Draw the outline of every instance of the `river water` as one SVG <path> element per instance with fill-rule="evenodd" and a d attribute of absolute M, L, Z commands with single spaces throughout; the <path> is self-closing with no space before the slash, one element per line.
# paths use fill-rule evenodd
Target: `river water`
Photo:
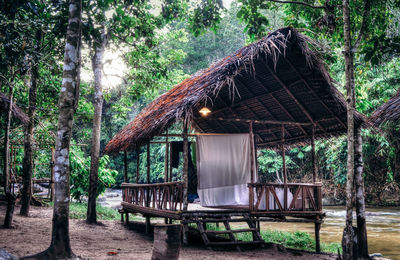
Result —
<path fill-rule="evenodd" d="M 384 257 L 397 260 L 400 260 L 400 207 L 383 208 L 367 208 L 366 215 L 369 250 L 370 253 L 382 253 Z M 335 242 L 340 244 L 345 221 L 345 207 L 324 207 L 323 209 L 326 213 L 326 217 L 320 231 L 321 238 L 321 242 L 328 243 Z M 275 223 L 265 222 L 261 224 L 261 229 L 266 229 L 286 231 L 304 231 L 309 233 L 314 236 L 314 223 Z M 121 190 L 107 190 L 105 194 L 99 198 L 100 204 L 110 207 L 115 208 L 119 207 L 122 197 Z M 356 224 L 355 219 L 353 224 Z"/>

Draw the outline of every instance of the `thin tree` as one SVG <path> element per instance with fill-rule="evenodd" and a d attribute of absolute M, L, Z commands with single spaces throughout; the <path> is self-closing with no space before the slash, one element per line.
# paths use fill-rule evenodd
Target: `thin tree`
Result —
<path fill-rule="evenodd" d="M 7 201 L 7 208 L 5 217 L 4 222 L 4 228 L 10 228 L 12 225 L 12 221 L 15 203 L 16 197 L 11 191 L 10 180 L 10 169 L 9 165 L 10 161 L 10 128 L 12 116 L 13 101 L 14 97 L 13 98 L 14 92 L 14 87 L 15 81 L 14 83 L 15 74 L 14 67 L 10 67 L 11 71 L 11 79 L 9 80 L 2 78 L 8 83 L 9 89 L 9 104 L 5 124 L 5 134 L 3 150 L 4 154 L 4 163 L 3 167 L 4 181 L 4 191 L 6 195 Z"/>
<path fill-rule="evenodd" d="M 23 175 L 23 187 L 21 193 L 21 202 L 20 215 L 27 216 L 29 215 L 30 204 L 32 195 L 31 191 L 32 189 L 33 159 L 33 154 L 32 150 L 33 138 L 35 122 L 36 102 L 37 92 L 37 83 L 39 76 L 39 58 L 38 54 L 40 51 L 40 44 L 42 36 L 41 27 L 36 32 L 35 38 L 36 44 L 36 55 L 34 55 L 30 78 L 29 91 L 29 104 L 28 113 L 29 121 L 25 128 L 24 143 Z"/>
<path fill-rule="evenodd" d="M 81 64 L 80 60 L 81 38 L 81 0 L 70 0 L 69 5 L 69 15 L 64 56 L 63 77 L 59 102 L 59 113 L 57 134 L 56 138 L 55 165 L 55 171 L 54 175 L 55 183 L 55 194 L 53 215 L 51 243 L 48 249 L 38 254 L 27 258 L 40 259 L 52 259 L 69 258 L 74 257 L 70 244 L 69 231 L 69 205 L 70 193 L 69 180 L 70 176 L 69 159 L 69 152 L 74 113 L 77 107 L 79 97 L 80 75 L 80 68 Z"/>
<path fill-rule="evenodd" d="M 102 73 L 104 53 L 108 42 L 108 36 L 103 25 L 101 32 L 100 40 L 94 40 L 94 54 L 92 58 L 92 67 L 94 74 L 94 90 L 95 90 L 93 103 L 94 107 L 94 115 L 92 132 L 91 155 L 91 163 L 90 170 L 88 200 L 87 217 L 86 221 L 91 224 L 97 223 L 96 204 L 98 181 L 99 158 L 100 154 L 101 121 L 102 117 L 103 98 L 102 83 L 103 73 Z"/>

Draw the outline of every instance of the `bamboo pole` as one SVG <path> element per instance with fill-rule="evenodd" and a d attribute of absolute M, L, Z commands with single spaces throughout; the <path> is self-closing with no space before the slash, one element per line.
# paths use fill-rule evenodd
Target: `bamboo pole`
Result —
<path fill-rule="evenodd" d="M 136 182 L 138 185 L 139 181 L 139 177 L 140 165 L 140 148 L 138 145 L 136 148 Z"/>
<path fill-rule="evenodd" d="M 146 180 L 149 185 L 150 181 L 150 144 L 148 141 L 147 146 L 147 180 Z"/>
<path fill-rule="evenodd" d="M 183 156 L 184 160 L 183 169 L 183 211 L 187 211 L 188 207 L 188 128 L 187 123 L 184 119 L 183 124 L 183 131 L 182 135 L 183 139 Z M 188 243 L 188 226 L 187 224 L 183 226 L 183 243 L 187 245 Z"/>
<path fill-rule="evenodd" d="M 250 169 L 251 177 L 251 183 L 254 183 L 254 161 L 255 163 L 254 156 L 255 158 L 254 151 L 254 139 L 253 128 L 253 124 L 252 120 L 249 124 L 250 142 L 250 149 L 251 167 L 251 171 Z"/>
<path fill-rule="evenodd" d="M 169 161 L 169 150 L 168 133 L 168 128 L 166 131 L 165 152 L 165 160 L 164 173 L 165 177 L 164 178 L 164 182 L 168 182 L 168 177 L 169 167 L 168 169 Z"/>
<path fill-rule="evenodd" d="M 150 184 L 150 142 L 147 142 L 147 184 Z M 146 191 L 146 207 L 150 207 L 150 188 L 147 188 Z M 150 217 L 146 216 L 146 231 L 145 229 L 146 234 L 149 234 L 150 232 L 150 227 L 151 225 L 150 221 Z"/>
<path fill-rule="evenodd" d="M 284 209 L 287 210 L 287 178 L 286 161 L 284 145 L 285 139 L 284 131 L 284 127 L 282 124 L 281 135 L 281 147 L 282 153 L 283 167 L 284 185 Z"/>
<path fill-rule="evenodd" d="M 184 161 L 183 166 L 183 197 L 184 195 L 183 200 L 184 205 L 183 206 L 183 210 L 186 211 L 188 206 L 188 159 L 188 134 L 187 136 L 188 130 L 187 124 L 184 120 L 183 127 L 183 135 L 182 133 L 183 141 L 183 157 Z"/>
<path fill-rule="evenodd" d="M 312 164 L 313 178 L 313 182 L 314 184 L 317 180 L 317 171 L 316 160 L 315 143 L 315 128 L 313 125 L 312 130 L 311 142 L 312 150 Z"/>
<path fill-rule="evenodd" d="M 128 152 L 124 151 L 124 182 L 127 183 L 129 182 L 128 177 L 128 164 L 127 153 Z"/>

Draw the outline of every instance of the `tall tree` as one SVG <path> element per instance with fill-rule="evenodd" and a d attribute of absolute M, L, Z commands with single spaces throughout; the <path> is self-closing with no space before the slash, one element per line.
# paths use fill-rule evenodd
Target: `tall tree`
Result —
<path fill-rule="evenodd" d="M 59 112 L 55 154 L 55 171 L 54 175 L 55 183 L 55 194 L 52 227 L 52 236 L 51 243 L 48 249 L 32 257 L 38 259 L 51 259 L 70 258 L 74 256 L 70 245 L 69 232 L 69 199 L 70 194 L 69 179 L 70 175 L 69 160 L 70 141 L 74 115 L 79 99 L 80 73 L 81 25 L 81 0 L 70 0 L 69 5 L 69 15 L 64 56 L 63 77 L 59 102 Z"/>

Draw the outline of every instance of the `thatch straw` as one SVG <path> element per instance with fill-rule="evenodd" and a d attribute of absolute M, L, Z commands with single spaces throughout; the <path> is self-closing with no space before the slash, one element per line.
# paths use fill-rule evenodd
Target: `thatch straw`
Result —
<path fill-rule="evenodd" d="M 245 100 L 243 94 L 249 92 L 254 86 L 250 84 L 239 89 L 238 85 L 241 78 L 247 77 L 246 81 L 257 81 L 256 74 L 270 66 L 275 71 L 282 71 L 282 67 L 286 69 L 289 76 L 293 76 L 288 64 L 282 65 L 286 57 L 293 55 L 294 64 L 298 60 L 304 61 L 304 65 L 298 65 L 300 70 L 307 69 L 306 80 L 312 81 L 313 92 L 320 96 L 331 110 L 329 117 L 336 117 L 336 120 L 326 123 L 326 129 L 322 129 L 322 125 L 317 133 L 317 137 L 326 137 L 338 135 L 346 132 L 345 122 L 346 118 L 346 104 L 342 94 L 332 85 L 331 79 L 318 53 L 312 50 L 314 46 L 308 38 L 291 28 L 283 28 L 270 34 L 259 41 L 242 48 L 232 55 L 228 56 L 212 65 L 208 69 L 198 72 L 152 102 L 129 124 L 122 129 L 108 144 L 105 150 L 106 153 L 113 153 L 131 150 L 161 133 L 178 120 L 184 120 L 191 123 L 198 130 L 204 132 L 233 132 L 231 127 L 219 128 L 209 121 L 201 119 L 197 111 L 202 105 L 209 104 L 215 109 L 228 106 L 221 98 L 222 92 L 233 103 Z M 303 127 L 301 135 L 296 133 L 300 128 L 298 127 L 289 131 L 293 137 L 294 142 L 303 142 L 310 137 L 303 133 L 310 133 L 310 128 L 306 132 Z M 313 110 L 315 119 L 328 118 L 321 112 L 325 109 L 303 100 L 310 108 L 317 107 Z M 273 102 L 266 99 L 265 95 L 270 93 L 265 90 L 262 94 L 264 106 L 270 106 Z M 281 119 L 287 118 L 288 111 L 283 111 L 281 107 L 276 118 Z M 308 119 L 303 116 L 293 116 L 292 120 L 303 122 Z M 304 88 L 304 84 L 299 76 L 294 87 Z M 236 132 L 247 132 L 246 128 L 236 124 Z M 356 114 L 355 118 L 358 125 L 364 120 L 360 114 Z M 273 140 L 268 137 L 263 138 L 260 133 L 257 137 L 265 142 Z M 287 99 L 287 96 L 278 93 L 276 99 Z M 271 79 L 271 87 L 275 88 L 280 85 Z M 243 107 L 233 112 L 242 113 Z M 267 115 L 267 109 L 261 112 Z M 293 110 L 295 115 L 298 109 Z M 271 135 L 276 136 L 273 132 Z"/>
<path fill-rule="evenodd" d="M 393 97 L 388 101 L 376 109 L 369 119 L 369 120 L 373 125 L 378 126 L 386 122 L 391 121 L 396 122 L 400 121 L 400 90 L 398 90 L 398 91 L 394 97 Z"/>

